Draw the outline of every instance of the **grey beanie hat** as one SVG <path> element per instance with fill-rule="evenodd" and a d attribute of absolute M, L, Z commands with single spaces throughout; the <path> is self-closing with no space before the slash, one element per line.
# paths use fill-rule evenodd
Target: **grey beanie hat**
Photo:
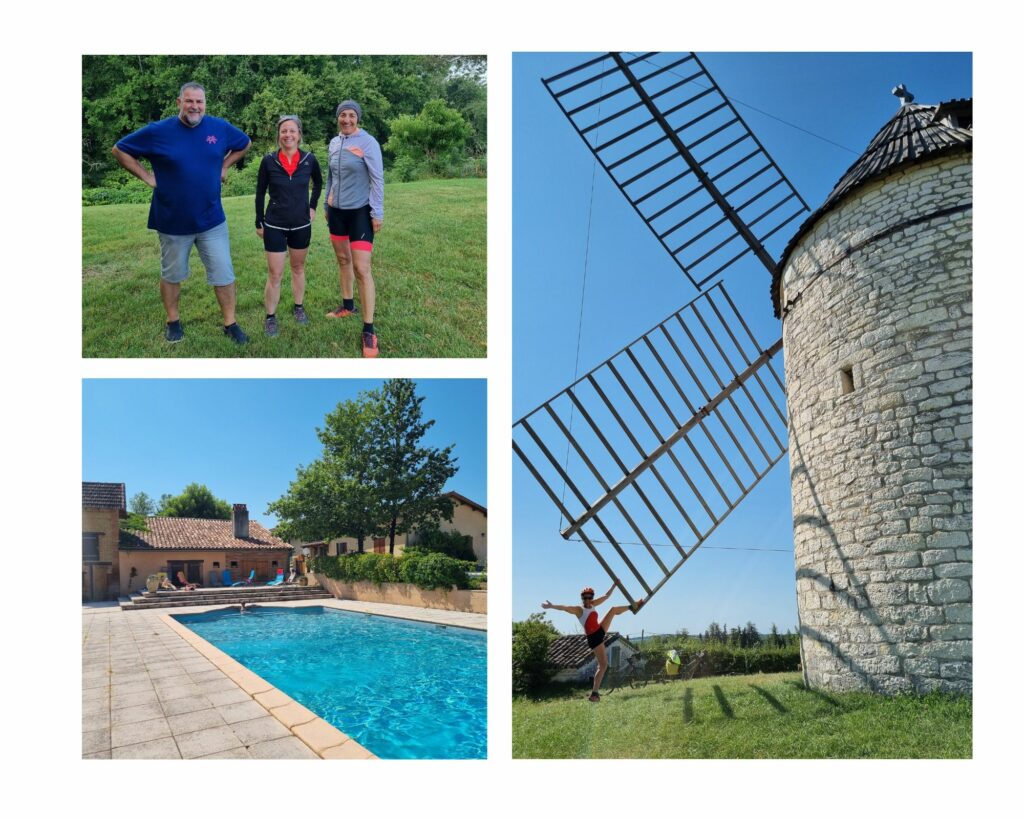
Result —
<path fill-rule="evenodd" d="M 338 117 L 343 110 L 350 109 L 355 111 L 358 119 L 362 120 L 362 111 L 360 105 L 353 100 L 348 99 L 340 103 L 337 107 L 335 116 Z"/>

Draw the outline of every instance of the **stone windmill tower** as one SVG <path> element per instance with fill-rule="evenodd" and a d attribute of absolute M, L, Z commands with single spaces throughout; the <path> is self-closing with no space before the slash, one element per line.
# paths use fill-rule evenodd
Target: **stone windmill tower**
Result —
<path fill-rule="evenodd" d="M 631 604 L 655 594 L 790 450 L 802 653 L 806 678 L 814 686 L 889 690 L 970 689 L 970 102 L 934 106 L 905 104 L 776 258 L 770 247 L 809 208 L 695 55 L 610 54 L 589 60 L 544 81 L 554 100 L 620 191 L 700 295 L 515 423 L 512 448 L 566 520 L 561 536 L 581 540 Z M 782 337 L 770 344 L 757 340 L 721 282 L 748 253 L 770 273 L 776 317 L 783 318 Z M 787 384 L 775 367 L 785 342 Z"/>
<path fill-rule="evenodd" d="M 797 584 L 805 675 L 809 683 L 839 690 L 868 687 L 882 691 L 946 689 L 971 690 L 971 470 L 971 284 L 972 126 L 970 101 L 958 100 L 936 106 L 914 104 L 901 86 L 902 106 L 787 245 L 771 290 L 776 313 L 783 317 Z"/>

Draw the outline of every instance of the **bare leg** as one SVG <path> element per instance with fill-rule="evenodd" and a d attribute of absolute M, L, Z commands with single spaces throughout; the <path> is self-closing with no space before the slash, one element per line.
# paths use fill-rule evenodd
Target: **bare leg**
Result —
<path fill-rule="evenodd" d="M 367 323 L 373 323 L 375 307 L 375 285 L 371 271 L 371 252 L 362 250 L 352 250 L 351 254 L 353 261 L 355 276 L 358 280 L 363 314 L 363 321 Z"/>
<path fill-rule="evenodd" d="M 167 316 L 168 323 L 179 320 L 179 303 L 181 286 L 180 283 L 171 283 L 161 279 L 160 284 L 161 297 Z"/>
<path fill-rule="evenodd" d="M 602 644 L 594 648 L 593 652 L 598 662 L 598 667 L 594 677 L 593 692 L 598 692 L 603 678 L 608 668 L 608 661 L 605 646 Z"/>
<path fill-rule="evenodd" d="M 275 314 L 280 298 L 280 290 L 285 256 L 285 252 L 267 252 L 268 278 L 265 287 L 265 308 L 268 315 Z"/>
<path fill-rule="evenodd" d="M 619 606 L 610 608 L 601 622 L 601 626 L 607 634 L 609 632 L 611 623 L 615 616 L 630 611 L 630 606 Z"/>
<path fill-rule="evenodd" d="M 350 247 L 350 243 L 347 239 L 341 240 L 332 238 L 331 240 L 339 267 L 339 275 L 340 287 L 343 299 L 352 299 L 354 278 L 352 253 Z"/>
<path fill-rule="evenodd" d="M 291 276 L 293 300 L 295 304 L 303 304 L 305 285 L 305 262 L 308 251 L 308 248 L 302 249 L 293 249 L 289 248 L 289 259 L 291 270 Z"/>
<path fill-rule="evenodd" d="M 228 285 L 214 287 L 216 297 L 222 311 L 224 320 L 224 326 L 226 327 L 235 323 L 235 309 L 236 299 L 234 282 Z"/>

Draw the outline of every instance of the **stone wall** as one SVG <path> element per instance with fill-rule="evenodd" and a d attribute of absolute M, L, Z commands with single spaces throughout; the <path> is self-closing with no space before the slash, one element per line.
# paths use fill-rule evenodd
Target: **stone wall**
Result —
<path fill-rule="evenodd" d="M 925 162 L 865 186 L 821 220 L 792 253 L 783 277 L 784 301 L 802 294 L 784 320 L 785 363 L 790 419 L 790 453 L 797 583 L 804 671 L 808 684 L 837 690 L 866 689 L 885 692 L 941 690 L 972 691 L 972 487 L 971 211 L 938 217 L 868 243 L 819 276 L 815 274 L 849 252 L 849 248 L 908 220 L 972 201 L 970 153 Z"/>
<path fill-rule="evenodd" d="M 370 582 L 341 582 L 319 574 L 315 575 L 317 583 L 328 591 L 337 599 L 344 599 L 414 606 L 426 608 L 487 614 L 487 591 L 444 589 L 433 590 L 422 589 L 412 584 L 402 583 L 390 583 L 378 585 Z"/>

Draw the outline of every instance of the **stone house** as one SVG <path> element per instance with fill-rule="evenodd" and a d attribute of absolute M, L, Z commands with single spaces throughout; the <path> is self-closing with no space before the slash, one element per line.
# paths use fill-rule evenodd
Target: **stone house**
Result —
<path fill-rule="evenodd" d="M 459 533 L 471 538 L 473 551 L 479 564 L 487 565 L 487 508 L 456 492 L 449 492 L 444 494 L 453 500 L 453 521 L 441 521 L 439 527 L 442 531 Z M 357 539 L 351 536 L 343 536 L 326 541 L 306 542 L 296 542 L 292 544 L 307 557 L 322 555 L 333 556 L 357 551 L 358 546 Z M 389 549 L 387 537 L 364 539 L 364 552 L 388 553 Z M 398 556 L 403 553 L 406 545 L 415 545 L 418 533 L 414 531 L 407 534 L 396 534 L 394 555 Z"/>
<path fill-rule="evenodd" d="M 547 659 L 555 665 L 557 670 L 552 679 L 556 682 L 572 682 L 589 683 L 596 671 L 597 661 L 587 643 L 586 636 L 582 634 L 560 636 L 551 643 L 547 652 Z M 618 632 L 613 631 L 606 636 L 604 644 L 607 652 L 609 664 L 608 673 L 625 669 L 627 659 L 637 653 L 637 648 Z"/>
<path fill-rule="evenodd" d="M 146 519 L 148 532 L 124 532 L 118 552 L 122 595 L 144 588 L 147 575 L 164 571 L 177 586 L 177 572 L 183 572 L 188 581 L 208 586 L 222 585 L 222 571 L 229 570 L 234 581 L 244 580 L 255 570 L 255 582 L 266 582 L 274 577 L 279 569 L 288 570 L 292 547 L 258 523 L 250 521 L 246 504 L 233 504 L 231 520 L 164 517 L 150 517 Z"/>
<path fill-rule="evenodd" d="M 119 572 L 118 545 L 120 520 L 127 515 L 125 485 L 121 483 L 82 482 L 82 601 L 99 601 L 117 598 L 119 593 Z"/>
<path fill-rule="evenodd" d="M 972 691 L 972 101 L 955 100 L 937 105 L 917 105 L 904 98 L 904 103 L 789 242 L 771 287 L 775 313 L 783 318 L 797 591 L 803 668 L 808 684 L 833 690 L 866 689 L 888 693 L 937 690 Z"/>

